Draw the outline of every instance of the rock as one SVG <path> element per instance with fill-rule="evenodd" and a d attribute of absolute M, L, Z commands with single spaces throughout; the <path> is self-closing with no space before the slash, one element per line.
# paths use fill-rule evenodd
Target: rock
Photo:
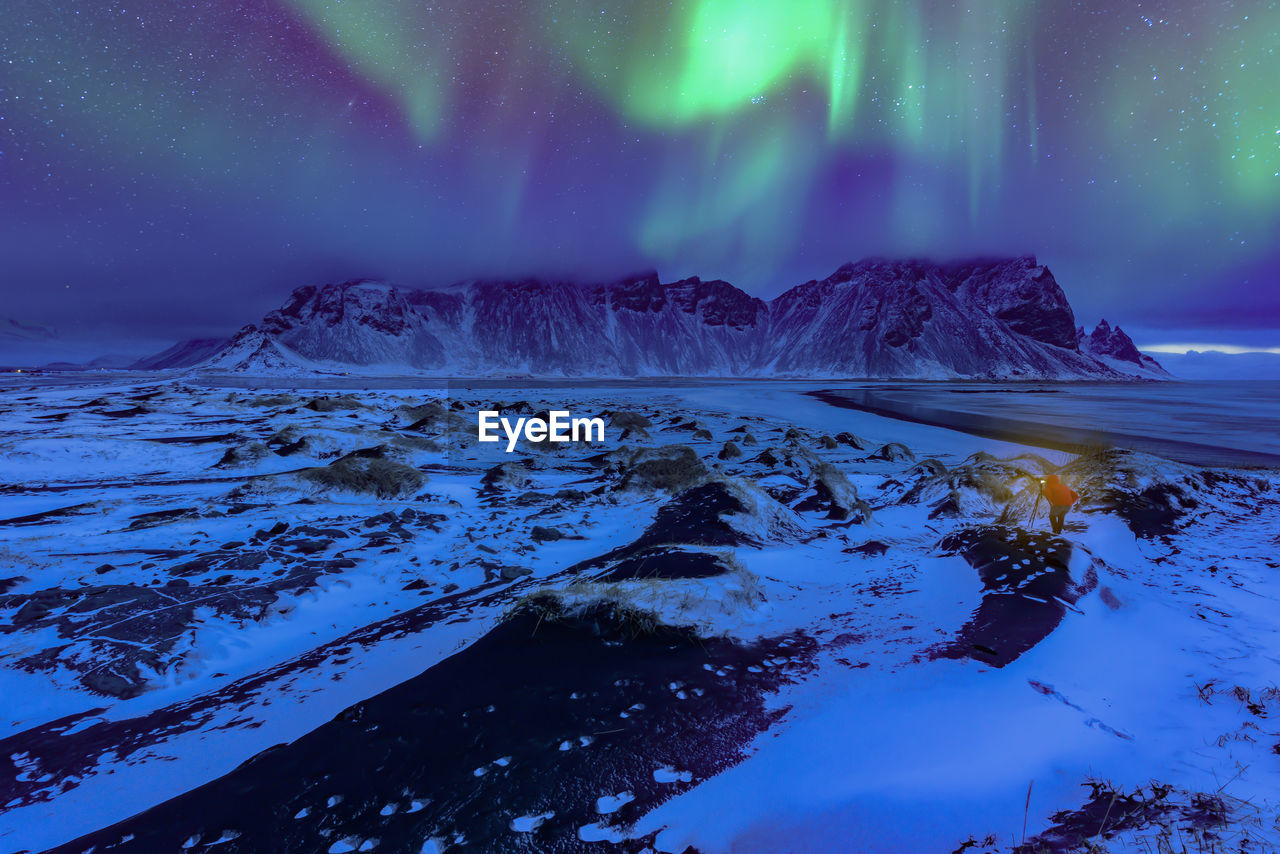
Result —
<path fill-rule="evenodd" d="M 647 435 L 647 432 L 653 425 L 650 419 L 638 413 L 621 410 L 606 410 L 602 415 L 608 419 L 609 426 L 622 431 L 636 431 Z"/>
<path fill-rule="evenodd" d="M 626 463 L 620 487 L 625 490 L 657 490 L 678 493 L 705 482 L 709 476 L 709 471 L 696 452 L 687 446 L 674 445 L 650 449 L 642 449 L 634 453 Z"/>
<path fill-rule="evenodd" d="M 741 450 L 736 443 L 729 441 L 723 447 L 718 454 L 718 458 L 722 460 L 727 460 L 739 458 L 743 455 Z"/>
<path fill-rule="evenodd" d="M 810 473 L 812 493 L 795 506 L 797 511 L 825 511 L 828 519 L 839 520 L 854 519 L 858 521 L 866 521 L 870 516 L 870 507 L 859 499 L 856 489 L 848 480 L 842 471 L 828 463 L 819 462 L 813 466 Z"/>
<path fill-rule="evenodd" d="M 265 445 L 258 442 L 251 442 L 241 445 L 227 448 L 220 459 L 214 464 L 214 468 L 224 468 L 249 465 L 258 461 L 265 457 L 271 450 Z"/>
<path fill-rule="evenodd" d="M 882 446 L 866 458 L 871 459 L 889 461 L 913 461 L 915 457 L 912 451 L 906 446 L 901 443 L 896 442 L 892 442 Z"/>
<path fill-rule="evenodd" d="M 543 526 L 534 526 L 530 534 L 531 538 L 535 541 L 540 543 L 557 541 L 563 539 L 564 535 L 558 528 Z"/>
<path fill-rule="evenodd" d="M 879 556 L 885 554 L 890 547 L 886 544 L 877 540 L 868 540 L 858 545 L 841 550 L 849 554 L 861 554 L 868 557 L 875 556 Z"/>
<path fill-rule="evenodd" d="M 273 451 L 278 456 L 290 456 L 303 451 L 307 445 L 307 440 L 303 437 L 293 442 L 281 445 Z"/>
<path fill-rule="evenodd" d="M 941 518 L 953 518 L 962 514 L 962 505 L 960 496 L 957 491 L 952 490 L 947 496 L 933 506 L 930 510 L 928 518 L 932 519 Z"/>
<path fill-rule="evenodd" d="M 403 407 L 397 412 L 410 422 L 406 429 L 418 431 L 429 430 L 447 427 L 455 421 L 456 417 L 447 406 L 438 401 L 430 401 L 421 405 L 409 407 Z"/>
<path fill-rule="evenodd" d="M 781 461 L 773 449 L 766 449 L 750 461 L 769 468 L 777 467 Z"/>
<path fill-rule="evenodd" d="M 415 468 L 405 464 L 382 458 L 348 455 L 326 466 L 305 469 L 298 473 L 299 477 L 325 488 L 370 494 L 383 499 L 399 498 L 412 494 L 422 487 L 426 481 L 425 476 Z"/>
<path fill-rule="evenodd" d="M 834 438 L 840 443 L 859 450 L 865 447 L 865 441 L 846 431 L 837 434 Z"/>
<path fill-rule="evenodd" d="M 497 464 L 486 472 L 482 480 L 482 484 L 487 491 L 523 490 L 529 487 L 532 483 L 529 466 L 522 461 Z"/>
<path fill-rule="evenodd" d="M 1122 607 L 1122 603 L 1112 590 L 1106 586 L 1099 587 L 1099 597 L 1104 604 L 1111 610 L 1117 610 Z"/>
<path fill-rule="evenodd" d="M 343 396 L 315 398 L 304 404 L 305 408 L 318 412 L 330 412 L 340 410 L 351 410 L 364 408 L 364 404 L 352 395 L 344 395 Z"/>

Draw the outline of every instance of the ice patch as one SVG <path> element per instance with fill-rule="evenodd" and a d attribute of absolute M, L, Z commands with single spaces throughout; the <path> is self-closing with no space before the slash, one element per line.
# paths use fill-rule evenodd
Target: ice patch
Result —
<path fill-rule="evenodd" d="M 556 815 L 552 810 L 544 813 L 520 816 L 511 821 L 510 825 L 511 831 L 522 833 L 526 833 L 534 831 L 546 820 Z"/>
<path fill-rule="evenodd" d="M 691 772 L 678 770 L 672 766 L 663 766 L 654 770 L 653 775 L 655 782 L 667 784 L 681 782 L 691 782 L 692 778 Z"/>
<path fill-rule="evenodd" d="M 613 795 L 599 797 L 596 802 L 596 811 L 600 814 L 612 814 L 626 804 L 629 803 L 635 799 L 635 795 L 629 791 L 624 791 Z"/>

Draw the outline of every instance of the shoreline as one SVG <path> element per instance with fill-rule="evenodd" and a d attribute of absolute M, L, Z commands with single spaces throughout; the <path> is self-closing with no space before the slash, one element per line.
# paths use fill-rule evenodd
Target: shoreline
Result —
<path fill-rule="evenodd" d="M 1084 431 L 1038 422 L 996 417 L 917 404 L 899 405 L 875 395 L 875 391 L 864 389 L 819 389 L 803 393 L 828 405 L 907 422 L 957 431 L 985 438 L 1076 454 L 1100 445 L 1121 447 L 1200 467 L 1280 469 L 1280 455 L 1155 437 L 1147 437 L 1099 429 Z"/>

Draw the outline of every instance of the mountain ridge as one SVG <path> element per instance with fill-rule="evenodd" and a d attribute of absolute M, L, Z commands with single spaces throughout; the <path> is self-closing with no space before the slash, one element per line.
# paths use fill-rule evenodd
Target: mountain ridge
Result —
<path fill-rule="evenodd" d="M 1030 256 L 938 263 L 923 259 L 868 258 L 842 265 L 827 278 L 798 284 L 766 302 L 722 280 L 690 277 L 663 284 L 656 271 L 641 271 L 604 283 L 579 283 L 558 279 L 467 280 L 441 288 L 406 288 L 366 279 L 300 287 L 252 329 L 262 339 L 247 351 L 244 330 L 224 350 L 199 366 L 207 369 L 278 373 L 294 363 L 299 371 L 395 369 L 436 376 L 537 375 L 595 377 L 693 376 L 754 377 L 820 376 L 831 377 L 1043 379 L 1108 379 L 1161 378 L 1168 375 L 1150 357 L 1128 360 L 1122 331 L 1106 329 L 1096 340 L 1078 330 L 1069 301 L 1049 269 Z"/>

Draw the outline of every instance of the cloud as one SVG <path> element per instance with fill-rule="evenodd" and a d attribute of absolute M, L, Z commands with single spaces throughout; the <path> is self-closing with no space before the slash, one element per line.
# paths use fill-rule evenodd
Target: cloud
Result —
<path fill-rule="evenodd" d="M 1158 343 L 1154 344 L 1139 345 L 1138 350 L 1149 353 L 1160 353 L 1183 354 L 1193 352 L 1218 352 L 1228 354 L 1261 353 L 1280 354 L 1280 347 L 1261 348 L 1215 343 Z"/>

